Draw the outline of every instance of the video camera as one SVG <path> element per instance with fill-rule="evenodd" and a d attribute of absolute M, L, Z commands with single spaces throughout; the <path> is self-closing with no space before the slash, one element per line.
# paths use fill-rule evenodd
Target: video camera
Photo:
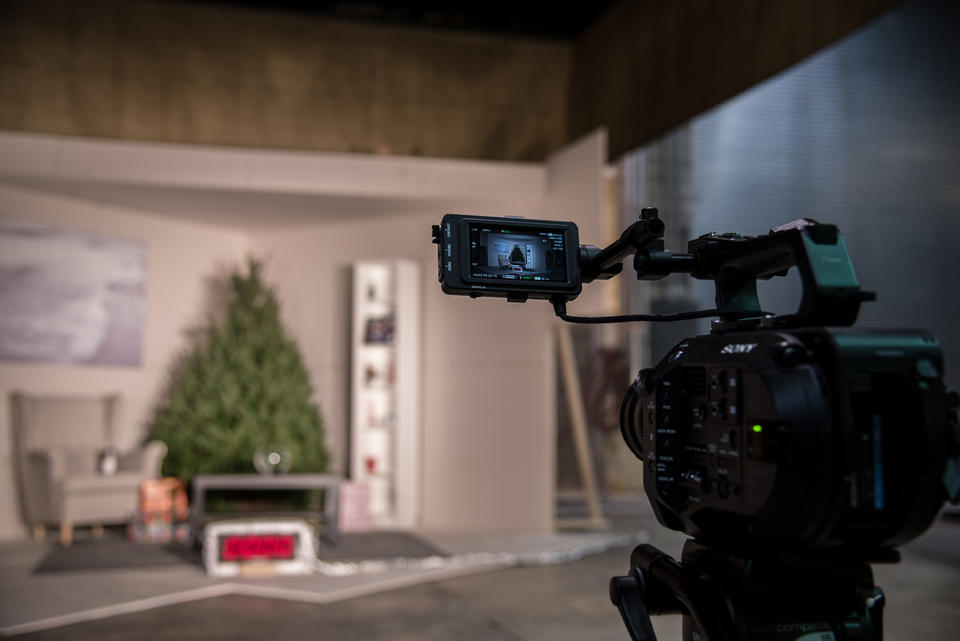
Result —
<path fill-rule="evenodd" d="M 611 594 L 633 639 L 655 639 L 648 615 L 669 612 L 684 613 L 684 639 L 882 639 L 883 592 L 873 584 L 869 563 L 898 561 L 897 547 L 927 530 L 947 499 L 956 502 L 960 493 L 958 397 L 943 386 L 943 357 L 938 341 L 924 330 L 853 330 L 861 303 L 875 297 L 861 289 L 838 228 L 803 218 L 756 237 L 711 233 L 690 241 L 685 255 L 664 249 L 664 224 L 655 208 L 645 208 L 617 241 L 603 249 L 580 244 L 575 223 L 447 214 L 432 233 L 438 248 L 438 277 L 445 294 L 503 297 L 518 303 L 535 297 L 551 301 L 559 318 L 571 322 L 662 321 L 717 316 L 710 334 L 682 340 L 653 368 L 642 369 L 628 388 L 620 412 L 621 433 L 628 447 L 644 463 L 644 487 L 659 522 L 690 535 L 680 563 L 648 544 L 634 549 L 629 576 L 611 579 Z M 716 309 L 669 315 L 632 315 L 594 318 L 568 316 L 565 305 L 580 295 L 582 284 L 620 274 L 624 258 L 631 253 L 638 279 L 655 280 L 677 272 L 716 282 Z M 761 311 L 756 281 L 784 275 L 796 266 L 804 288 L 795 314 L 776 316 Z"/>

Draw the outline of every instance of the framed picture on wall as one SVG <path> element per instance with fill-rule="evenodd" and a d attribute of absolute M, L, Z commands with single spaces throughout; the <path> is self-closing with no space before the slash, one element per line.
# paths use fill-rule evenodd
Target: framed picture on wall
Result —
<path fill-rule="evenodd" d="M 142 336 L 146 265 L 146 246 L 142 241 L 68 228 L 50 226 L 0 217 L 0 360 L 105 365 L 136 366 L 141 364 Z"/>

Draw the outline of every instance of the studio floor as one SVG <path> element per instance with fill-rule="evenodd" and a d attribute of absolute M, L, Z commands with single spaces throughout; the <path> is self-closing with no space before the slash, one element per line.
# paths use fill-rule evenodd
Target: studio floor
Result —
<path fill-rule="evenodd" d="M 32 570 L 48 551 L 47 545 L 27 542 L 0 545 L 0 634 L 27 639 L 87 640 L 140 639 L 361 639 L 375 640 L 437 639 L 531 641 L 628 638 L 607 593 L 608 577 L 625 572 L 633 540 L 646 539 L 671 554 L 678 554 L 684 537 L 659 526 L 644 503 L 615 506 L 610 532 L 563 532 L 552 535 L 424 535 L 432 544 L 455 555 L 487 555 L 485 563 L 429 568 L 393 567 L 381 571 L 337 577 L 319 575 L 227 581 L 209 579 L 196 564 L 117 570 L 90 570 L 36 574 Z M 960 518 L 942 518 L 928 533 L 905 548 L 900 565 L 875 567 L 876 581 L 886 591 L 885 640 L 954 641 L 960 626 Z M 654 618 L 660 640 L 680 639 L 680 619 L 672 616 Z M 527 563 L 519 568 L 508 564 L 510 555 Z"/>

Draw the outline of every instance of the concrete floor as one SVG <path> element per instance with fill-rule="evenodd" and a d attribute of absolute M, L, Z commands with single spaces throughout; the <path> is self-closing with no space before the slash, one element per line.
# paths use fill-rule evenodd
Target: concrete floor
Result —
<path fill-rule="evenodd" d="M 609 576 L 625 572 L 630 549 L 625 548 L 591 556 L 568 564 L 503 569 L 411 586 L 324 605 L 238 595 L 221 596 L 23 635 L 24 639 L 76 640 L 155 639 L 214 641 L 220 639 L 367 639 L 373 641 L 424 639 L 535 641 L 626 639 L 626 633 L 606 593 Z M 884 617 L 887 641 L 944 641 L 957 639 L 960 628 L 960 519 L 940 520 L 931 531 L 904 549 L 901 565 L 875 567 L 875 576 L 889 598 Z M 631 527 L 644 527 L 650 534 L 652 543 L 672 554 L 678 554 L 684 537 L 658 526 L 649 515 L 632 519 Z M 654 622 L 660 640 L 680 639 L 680 617 L 659 617 Z"/>
<path fill-rule="evenodd" d="M 420 534 L 437 548 L 452 555 L 446 559 L 401 565 L 388 563 L 343 576 L 335 561 L 321 569 L 325 572 L 302 576 L 247 578 L 220 580 L 207 577 L 201 566 L 187 562 L 161 566 L 37 573 L 33 570 L 56 544 L 27 541 L 0 544 L 0 636 L 17 635 L 167 606 L 179 606 L 196 600 L 229 595 L 264 597 L 317 604 L 326 604 L 410 586 L 509 567 L 519 562 L 557 562 L 572 553 L 587 553 L 615 545 L 621 547 L 647 539 L 631 525 L 626 530 L 516 534 Z"/>

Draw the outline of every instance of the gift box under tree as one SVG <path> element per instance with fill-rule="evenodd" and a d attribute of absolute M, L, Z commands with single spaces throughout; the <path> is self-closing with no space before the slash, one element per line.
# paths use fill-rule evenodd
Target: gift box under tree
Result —
<path fill-rule="evenodd" d="M 140 485 L 139 509 L 128 530 L 129 539 L 140 542 L 163 543 L 174 541 L 183 542 L 189 540 L 189 509 L 186 486 L 182 480 L 175 478 L 148 479 Z"/>

